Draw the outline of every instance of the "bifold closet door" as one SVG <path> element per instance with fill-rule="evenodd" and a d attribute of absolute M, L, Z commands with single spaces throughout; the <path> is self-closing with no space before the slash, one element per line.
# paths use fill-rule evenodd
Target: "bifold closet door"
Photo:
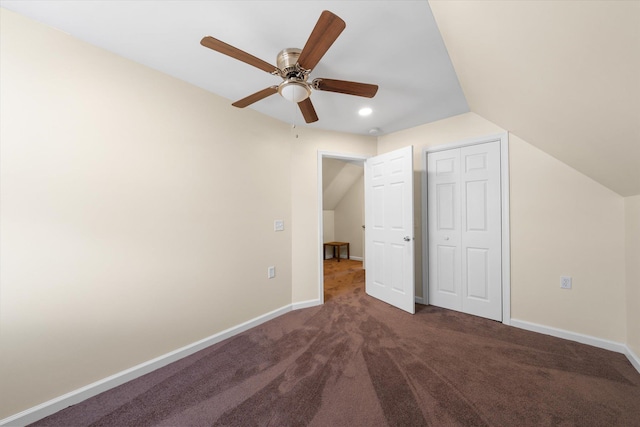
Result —
<path fill-rule="evenodd" d="M 496 320 L 502 321 L 501 244 L 500 156 L 499 141 L 448 150 L 428 153 L 427 171 L 429 299 L 430 304 Z"/>

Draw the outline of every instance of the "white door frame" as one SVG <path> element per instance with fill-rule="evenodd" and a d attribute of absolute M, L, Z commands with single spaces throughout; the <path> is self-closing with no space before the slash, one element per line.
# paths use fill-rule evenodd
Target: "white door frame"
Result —
<path fill-rule="evenodd" d="M 501 220 L 502 236 L 501 240 L 502 270 L 502 323 L 507 325 L 511 324 L 510 285 L 510 232 L 509 187 L 509 165 L 508 132 L 481 137 L 477 137 L 461 141 L 430 147 L 422 148 L 422 188 L 421 192 L 422 200 L 421 206 L 423 231 L 422 236 L 422 270 L 423 303 L 428 305 L 428 279 L 429 275 L 428 266 L 428 235 L 427 212 L 427 157 L 428 153 L 497 141 L 500 141 L 501 213 Z"/>
<path fill-rule="evenodd" d="M 324 256 L 323 233 L 323 166 L 322 168 L 324 158 L 328 158 L 349 161 L 360 161 L 364 164 L 367 159 L 373 156 L 367 155 L 361 155 L 323 151 L 319 150 L 317 155 L 318 185 L 318 221 L 319 225 L 318 230 L 318 237 L 319 249 L 318 254 L 320 255 L 317 260 L 318 264 L 318 292 L 320 304 L 324 304 L 324 276 L 323 272 L 324 268 L 323 260 Z M 366 264 L 366 257 L 364 261 Z"/>

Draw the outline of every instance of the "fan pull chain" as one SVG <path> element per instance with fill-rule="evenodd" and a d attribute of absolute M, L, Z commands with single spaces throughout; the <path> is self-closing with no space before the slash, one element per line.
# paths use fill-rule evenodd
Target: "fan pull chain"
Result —
<path fill-rule="evenodd" d="M 291 133 L 294 134 L 296 139 L 299 137 L 296 126 L 297 108 L 298 107 L 296 103 L 295 102 L 291 102 L 292 106 L 291 127 Z"/>

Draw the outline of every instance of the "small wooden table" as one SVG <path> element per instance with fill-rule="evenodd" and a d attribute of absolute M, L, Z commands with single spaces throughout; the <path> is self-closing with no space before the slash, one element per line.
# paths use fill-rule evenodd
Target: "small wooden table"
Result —
<path fill-rule="evenodd" d="M 327 259 L 326 256 L 326 247 L 330 245 L 333 249 L 333 254 L 334 258 L 337 258 L 337 261 L 340 262 L 340 249 L 342 246 L 346 246 L 347 250 L 347 259 L 350 259 L 350 249 L 349 242 L 327 242 L 323 244 L 323 259 Z"/>

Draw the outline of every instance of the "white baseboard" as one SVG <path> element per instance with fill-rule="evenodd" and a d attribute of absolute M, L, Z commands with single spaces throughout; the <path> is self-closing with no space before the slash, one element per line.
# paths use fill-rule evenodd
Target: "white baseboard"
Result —
<path fill-rule="evenodd" d="M 415 296 L 415 303 L 423 305 L 426 305 L 424 301 L 424 298 L 422 297 Z"/>
<path fill-rule="evenodd" d="M 511 326 L 543 334 L 565 339 L 624 354 L 637 371 L 640 372 L 640 360 L 636 354 L 625 344 L 595 337 L 565 330 L 529 322 L 511 318 Z"/>
<path fill-rule="evenodd" d="M 321 301 L 318 299 L 313 299 L 315 300 L 310 300 L 306 301 L 298 302 L 292 304 L 292 310 L 296 310 L 306 308 L 312 307 L 316 306 L 321 305 Z"/>
<path fill-rule="evenodd" d="M 640 371 L 640 357 L 636 354 L 627 346 L 626 345 L 626 350 L 625 354 L 629 360 L 630 362 L 635 368 L 639 373 Z"/>
<path fill-rule="evenodd" d="M 238 325 L 225 330 L 206 338 L 173 351 L 83 387 L 1 420 L 0 426 L 22 426 L 32 423 L 55 413 L 67 407 L 81 402 L 89 398 L 139 377 L 190 355 L 210 346 L 284 314 L 292 310 L 293 305 L 287 305 Z"/>

